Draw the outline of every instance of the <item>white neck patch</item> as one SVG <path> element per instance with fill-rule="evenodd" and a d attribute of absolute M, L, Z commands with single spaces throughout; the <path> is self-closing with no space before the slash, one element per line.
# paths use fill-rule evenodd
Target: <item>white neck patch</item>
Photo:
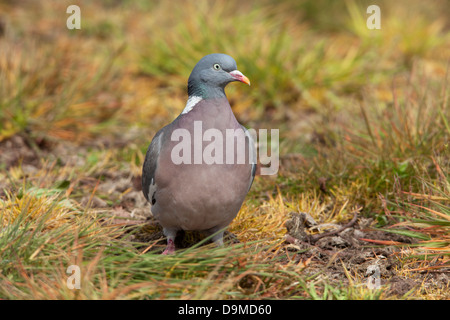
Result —
<path fill-rule="evenodd" d="M 190 96 L 188 99 L 185 107 L 181 114 L 185 114 L 189 112 L 193 109 L 195 105 L 202 100 L 203 100 L 203 98 L 198 96 Z"/>

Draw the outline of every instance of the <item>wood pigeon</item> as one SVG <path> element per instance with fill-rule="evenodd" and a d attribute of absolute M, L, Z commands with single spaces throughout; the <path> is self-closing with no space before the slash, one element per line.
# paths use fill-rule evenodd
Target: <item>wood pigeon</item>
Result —
<path fill-rule="evenodd" d="M 163 228 L 163 232 L 167 239 L 167 247 L 162 254 L 173 254 L 175 250 L 174 240 L 178 230 L 205 231 L 209 234 L 215 234 L 212 239 L 219 246 L 223 245 L 223 231 L 237 215 L 252 184 L 256 168 L 256 153 L 254 143 L 249 131 L 239 124 L 234 115 L 224 91 L 227 84 L 234 81 L 239 81 L 250 85 L 249 79 L 237 70 L 235 59 L 225 54 L 214 53 L 205 56 L 195 66 L 188 80 L 188 99 L 185 108 L 175 120 L 158 131 L 149 145 L 143 166 L 142 183 L 144 196 L 151 204 L 151 212 Z"/>

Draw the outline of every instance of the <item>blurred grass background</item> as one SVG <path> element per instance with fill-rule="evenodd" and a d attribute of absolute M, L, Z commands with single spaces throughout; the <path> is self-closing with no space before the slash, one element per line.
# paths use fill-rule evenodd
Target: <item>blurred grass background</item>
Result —
<path fill-rule="evenodd" d="M 0 1 L 0 135 L 1 153 L 19 135 L 35 153 L 31 168 L 21 156 L 11 163 L 0 157 L 1 256 L 0 291 L 1 298 L 301 298 L 380 298 L 379 294 L 344 286 L 330 287 L 328 283 L 301 275 L 302 266 L 285 261 L 276 263 L 285 231 L 283 225 L 289 211 L 307 211 L 320 221 L 346 221 L 355 205 L 363 205 L 363 215 L 374 218 L 379 227 L 393 225 L 418 237 L 423 242 L 410 253 L 419 264 L 439 256 L 444 267 L 449 265 L 450 178 L 449 171 L 450 108 L 449 104 L 450 8 L 448 1 L 298 1 L 98 1 Z M 157 254 L 141 255 L 137 244 L 122 235 L 129 229 L 100 226 L 105 216 L 122 204 L 131 187 L 126 185 L 117 197 L 97 186 L 104 180 L 138 177 L 146 149 L 155 131 L 175 118 L 184 107 L 187 97 L 186 83 L 193 66 L 204 54 L 221 51 L 234 57 L 240 70 L 250 78 L 252 87 L 230 85 L 226 91 L 238 120 L 249 128 L 279 128 L 281 167 L 277 177 L 258 177 L 232 229 L 244 243 L 233 251 L 240 259 L 229 258 L 230 247 L 210 252 L 197 248 L 162 261 Z M 65 288 L 65 267 L 73 262 L 82 263 L 87 285 L 78 293 Z M 66 29 L 67 7 L 73 3 L 81 7 L 81 30 Z M 366 8 L 372 3 L 381 7 L 381 30 L 368 30 Z M 95 196 L 106 202 L 107 208 L 99 211 L 82 205 L 84 199 Z M 427 292 L 429 297 L 448 297 L 448 292 Z"/>

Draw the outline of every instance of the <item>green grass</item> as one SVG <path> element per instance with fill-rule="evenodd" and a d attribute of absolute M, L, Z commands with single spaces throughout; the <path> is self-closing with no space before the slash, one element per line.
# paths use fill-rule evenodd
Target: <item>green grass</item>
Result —
<path fill-rule="evenodd" d="M 190 1 L 179 7 L 168 2 L 112 1 L 101 3 L 82 2 L 82 29 L 68 31 L 65 26 L 65 10 L 71 1 L 0 3 L 0 11 L 7 14 L 5 31 L 0 42 L 0 299 L 322 299 L 449 298 L 445 290 L 424 287 L 400 297 L 390 296 L 387 285 L 374 292 L 366 288 L 360 275 L 346 269 L 346 281 L 335 282 L 323 276 L 326 267 L 311 269 L 308 261 L 297 257 L 283 241 L 289 211 L 307 211 L 320 222 L 347 222 L 354 207 L 363 205 L 362 216 L 374 218 L 380 230 L 412 237 L 416 242 L 404 248 L 399 275 L 416 276 L 418 272 L 445 270 L 449 266 L 450 142 L 449 62 L 448 2 L 437 1 L 430 7 L 419 1 L 404 2 L 378 1 L 382 14 L 382 30 L 368 30 L 365 23 L 368 1 L 267 1 Z M 280 128 L 280 170 L 277 177 L 257 177 L 242 210 L 230 227 L 242 243 L 218 248 L 197 245 L 169 257 L 160 257 L 158 241 L 141 242 L 139 237 L 157 232 L 146 224 L 125 227 L 114 220 L 118 213 L 142 209 L 133 182 L 138 180 L 147 145 L 156 131 L 176 117 L 186 102 L 186 80 L 192 68 L 202 55 L 220 51 L 234 56 L 240 70 L 252 80 L 251 88 L 232 84 L 226 90 L 237 118 L 249 128 Z M 69 290 L 66 285 L 68 265 L 80 265 L 83 285 L 81 290 Z M 96 208 L 94 198 L 102 199 L 108 206 Z M 24 145 L 7 144 L 19 136 Z M 34 157 L 26 156 L 22 149 L 32 149 Z"/>

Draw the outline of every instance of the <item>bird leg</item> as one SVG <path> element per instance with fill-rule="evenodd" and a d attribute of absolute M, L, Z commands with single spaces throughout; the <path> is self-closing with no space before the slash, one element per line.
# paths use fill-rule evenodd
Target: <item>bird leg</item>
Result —
<path fill-rule="evenodd" d="M 166 247 L 162 254 L 164 255 L 175 254 L 175 247 L 174 240 L 170 238 L 169 237 L 167 241 L 167 245 Z"/>
<path fill-rule="evenodd" d="M 167 238 L 167 245 L 165 249 L 162 254 L 164 255 L 175 254 L 175 239 L 177 232 L 177 230 L 163 228 L 163 232 L 164 234 Z"/>
<path fill-rule="evenodd" d="M 212 237 L 212 241 L 219 247 L 223 247 L 224 244 L 223 239 L 224 231 L 222 231 L 217 233 Z"/>

